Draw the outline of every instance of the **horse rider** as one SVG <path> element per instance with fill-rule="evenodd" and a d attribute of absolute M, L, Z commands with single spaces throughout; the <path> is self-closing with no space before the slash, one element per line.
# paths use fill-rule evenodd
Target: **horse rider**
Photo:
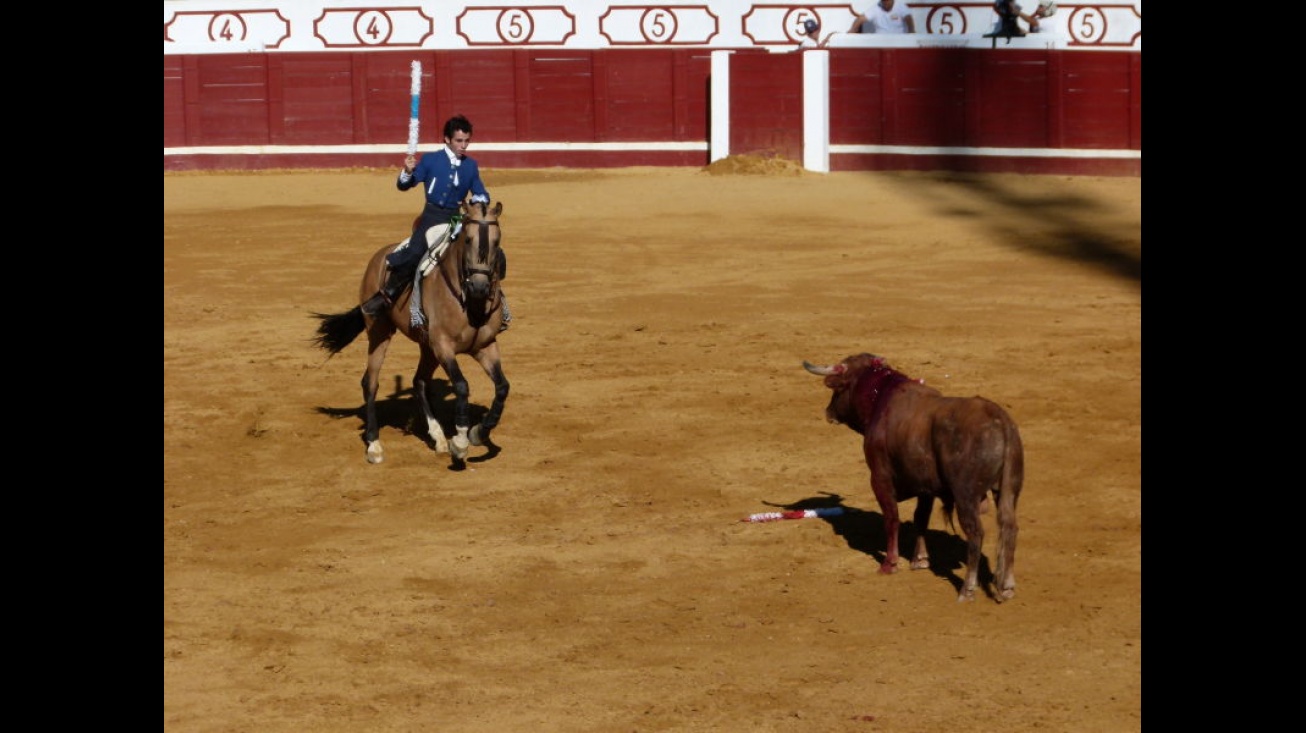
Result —
<path fill-rule="evenodd" d="M 463 201 L 470 194 L 471 203 L 489 203 L 490 196 L 482 181 L 476 160 L 465 155 L 473 133 L 472 123 L 463 115 L 455 115 L 446 121 L 443 130 L 445 146 L 441 153 L 424 154 L 419 161 L 412 153 L 407 156 L 396 182 L 398 190 L 404 191 L 424 182 L 425 205 L 411 236 L 403 246 L 386 256 L 389 273 L 386 285 L 361 306 L 364 313 L 374 316 L 384 308 L 389 308 L 415 278 L 417 267 L 427 249 L 428 230 L 436 229 L 435 247 L 455 237 L 461 224 L 455 221 Z M 511 317 L 505 297 L 501 330 L 506 330 Z M 506 277 L 506 259 L 501 249 L 499 263 L 499 279 Z"/>

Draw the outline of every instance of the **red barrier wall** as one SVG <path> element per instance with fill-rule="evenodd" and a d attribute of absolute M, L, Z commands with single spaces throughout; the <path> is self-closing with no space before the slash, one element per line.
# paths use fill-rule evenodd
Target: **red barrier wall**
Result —
<path fill-rule="evenodd" d="M 395 166 L 407 136 L 411 60 L 423 62 L 422 149 L 437 147 L 443 120 L 460 111 L 475 124 L 476 157 L 485 165 L 508 167 L 667 165 L 708 164 L 710 49 L 493 50 L 164 55 L 164 128 L 164 170 Z M 830 169 L 960 169 L 1141 175 L 1141 160 L 1087 157 L 1084 151 L 1141 151 L 1141 53 L 957 48 L 848 48 L 830 50 Z M 733 52 L 730 64 L 730 153 L 769 153 L 802 160 L 802 53 Z M 1012 156 L 967 150 L 920 153 L 917 148 L 1012 149 Z"/>

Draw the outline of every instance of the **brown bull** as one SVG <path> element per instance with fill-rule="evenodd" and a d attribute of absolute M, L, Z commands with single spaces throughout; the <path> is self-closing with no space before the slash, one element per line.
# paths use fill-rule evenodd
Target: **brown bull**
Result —
<path fill-rule="evenodd" d="M 984 532 L 980 516 L 987 507 L 987 493 L 992 490 L 997 510 L 999 545 L 995 575 L 997 587 L 994 597 L 999 603 L 1015 595 L 1014 562 L 1018 531 L 1016 509 L 1023 482 L 1023 447 L 1015 422 L 1002 407 L 982 397 L 949 397 L 891 368 L 881 357 L 862 352 L 829 367 L 803 362 L 805 370 L 824 377 L 824 384 L 834 392 L 824 414 L 831 423 L 843 423 L 863 436 L 863 449 L 873 491 L 884 518 L 887 548 L 879 573 L 890 574 L 898 570 L 899 502 L 912 498 L 918 499 L 913 517 L 917 534 L 911 569 L 929 568 L 925 537 L 934 501 L 937 497 L 950 527 L 955 512 L 968 546 L 967 573 L 958 600 L 974 600 Z"/>

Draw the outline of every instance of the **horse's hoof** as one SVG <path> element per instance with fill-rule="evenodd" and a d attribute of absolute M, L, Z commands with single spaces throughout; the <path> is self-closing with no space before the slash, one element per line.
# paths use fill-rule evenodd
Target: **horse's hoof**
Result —
<path fill-rule="evenodd" d="M 383 450 L 379 443 L 374 442 L 367 447 L 366 457 L 369 464 L 378 464 L 384 461 Z"/>
<path fill-rule="evenodd" d="M 963 602 L 974 601 L 974 588 L 964 588 L 960 593 L 957 599 L 959 603 Z"/>
<path fill-rule="evenodd" d="M 1015 592 L 1015 588 L 1007 588 L 996 594 L 995 599 L 999 604 L 1014 597 Z"/>
<path fill-rule="evenodd" d="M 478 446 L 483 446 L 484 442 L 481 436 L 481 427 L 479 424 L 472 427 L 469 432 L 468 437 L 471 445 Z"/>
<path fill-rule="evenodd" d="M 913 570 L 929 569 L 929 562 L 928 558 L 919 558 L 912 561 L 909 567 Z"/>
<path fill-rule="evenodd" d="M 455 459 L 462 460 L 467 456 L 470 443 L 467 438 L 462 435 L 455 435 L 451 441 L 450 451 Z"/>

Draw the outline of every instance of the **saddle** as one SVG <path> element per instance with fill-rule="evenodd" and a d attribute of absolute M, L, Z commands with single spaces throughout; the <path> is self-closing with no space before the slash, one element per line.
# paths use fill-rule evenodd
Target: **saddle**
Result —
<path fill-rule="evenodd" d="M 438 230 L 440 225 L 431 227 L 426 233 L 426 252 L 418 264 L 415 276 L 415 284 L 422 277 L 428 274 L 435 268 L 453 240 L 461 229 L 461 222 L 460 218 L 455 218 L 445 229 L 442 235 Z M 411 234 L 410 237 L 396 244 L 391 252 L 398 252 L 411 244 Z"/>

